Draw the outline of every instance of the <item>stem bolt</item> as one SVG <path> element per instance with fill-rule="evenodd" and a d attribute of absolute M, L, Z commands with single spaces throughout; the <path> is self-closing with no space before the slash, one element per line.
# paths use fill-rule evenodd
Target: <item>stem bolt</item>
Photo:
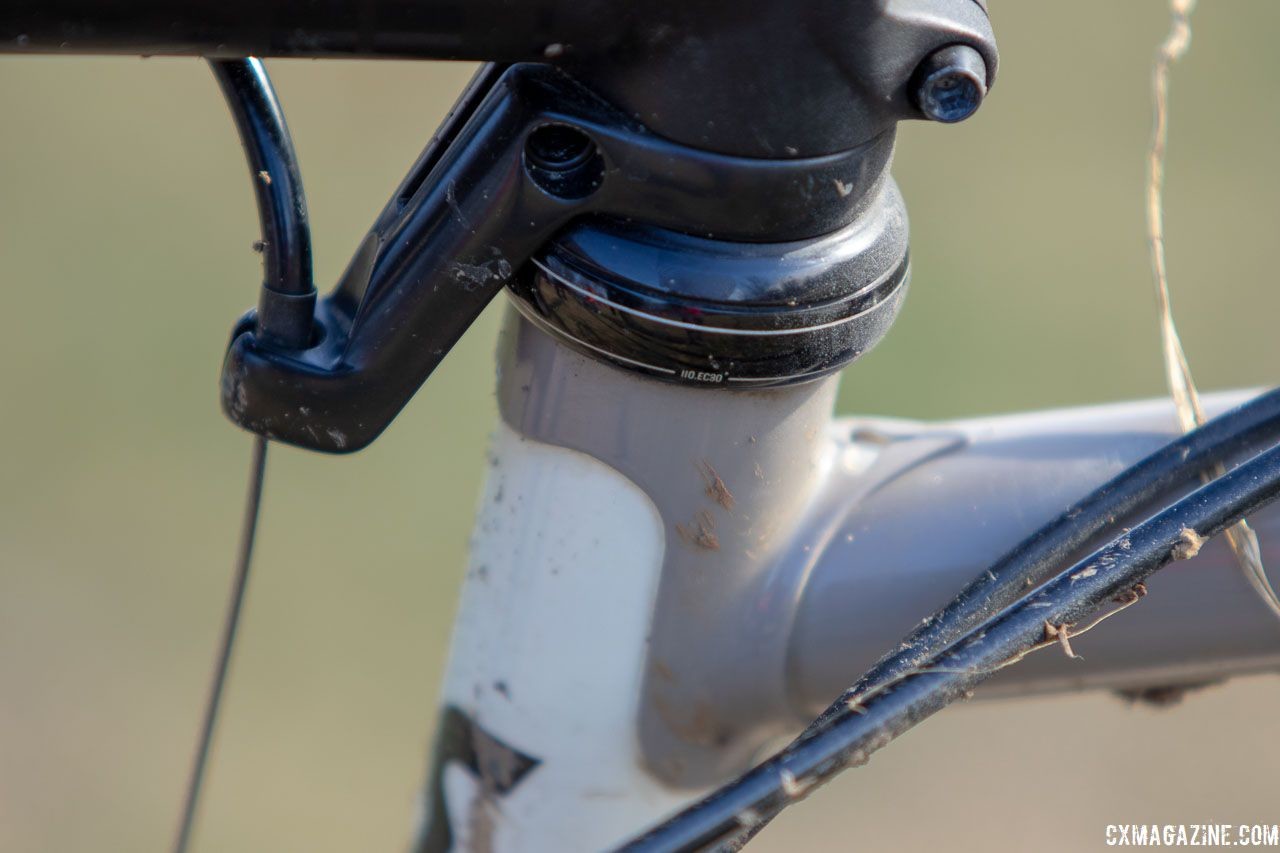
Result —
<path fill-rule="evenodd" d="M 985 61 L 980 53 L 968 45 L 952 45 L 937 50 L 920 63 L 913 78 L 913 93 L 916 105 L 928 119 L 945 123 L 961 122 L 976 112 L 987 92 L 987 71 Z"/>

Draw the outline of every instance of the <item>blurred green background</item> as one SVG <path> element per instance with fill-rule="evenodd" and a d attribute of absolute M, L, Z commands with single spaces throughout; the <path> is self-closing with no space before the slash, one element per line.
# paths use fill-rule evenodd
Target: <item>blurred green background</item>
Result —
<path fill-rule="evenodd" d="M 169 842 L 229 580 L 251 441 L 220 417 L 216 376 L 230 323 L 254 298 L 259 268 L 250 184 L 232 126 L 208 71 L 198 60 L 0 58 L 0 269 L 6 315 L 0 353 L 0 851 L 161 850 Z M 1148 67 L 1168 21 L 1162 2 L 994 3 L 1002 75 L 983 113 L 963 127 L 904 126 L 895 169 L 913 217 L 914 286 L 905 312 L 885 344 L 845 374 L 841 411 L 937 418 L 1161 394 L 1156 320 L 1143 239 L 1142 181 L 1150 121 Z M 199 834 L 198 850 L 399 850 L 409 833 L 493 410 L 491 353 L 500 312 L 492 308 L 383 438 L 352 459 L 274 450 L 259 555 Z M 1110 822 L 1278 821 L 1272 776 L 1280 761 L 1276 679 L 1252 679 L 1194 696 L 1175 712 L 1153 712 L 1098 695 L 970 705 L 942 715 L 780 820 L 758 843 L 762 850 L 1095 848 Z M 1203 387 L 1274 384 L 1280 356 L 1273 258 L 1280 221 L 1278 3 L 1204 2 L 1189 59 L 1175 71 L 1168 197 L 1169 256 L 1179 325 Z M 464 65 L 279 61 L 269 64 L 288 112 L 309 192 L 319 282 L 331 281 L 472 70 Z"/>

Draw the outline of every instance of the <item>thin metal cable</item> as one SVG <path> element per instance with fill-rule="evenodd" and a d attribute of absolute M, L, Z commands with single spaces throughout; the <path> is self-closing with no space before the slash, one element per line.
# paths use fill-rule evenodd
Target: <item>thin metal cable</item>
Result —
<path fill-rule="evenodd" d="M 254 58 L 209 61 L 233 117 L 253 178 L 263 242 L 264 281 L 262 291 L 299 296 L 314 294 L 308 216 L 297 159 L 278 98 L 262 63 Z M 190 842 L 245 595 L 260 512 L 267 453 L 267 438 L 255 437 L 238 556 L 217 660 L 172 852 L 185 853 Z M 301 312 L 304 322 L 287 322 L 296 318 L 277 313 L 277 320 L 285 321 L 275 337 L 282 345 L 300 348 L 306 345 L 310 329 L 311 302 L 296 301 L 287 310 Z M 257 316 L 258 332 L 265 332 L 262 307 Z"/>
<path fill-rule="evenodd" d="M 267 440 L 259 436 L 254 439 L 249 483 L 242 524 L 240 542 L 230 597 L 227 607 L 215 670 L 205 707 L 203 721 L 185 795 L 179 827 L 172 849 L 174 853 L 183 853 L 187 851 L 198 807 L 208 760 L 245 596 L 260 513 L 266 465 Z"/>

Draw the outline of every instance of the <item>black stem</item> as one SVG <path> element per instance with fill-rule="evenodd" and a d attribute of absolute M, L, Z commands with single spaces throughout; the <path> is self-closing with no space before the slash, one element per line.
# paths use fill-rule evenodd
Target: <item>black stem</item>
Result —
<path fill-rule="evenodd" d="M 718 844 L 736 848 L 785 808 L 846 768 L 867 762 L 871 753 L 957 699 L 967 697 L 974 686 L 1046 640 L 1050 627 L 1075 626 L 1107 604 L 1133 592 L 1148 576 L 1175 558 L 1192 556 L 1201 543 L 1280 496 L 1280 449 L 1277 445 L 1175 503 L 1066 570 L 1012 606 L 962 635 L 949 649 L 854 704 L 838 700 L 825 714 L 826 724 L 806 732 L 782 752 L 622 848 L 627 851 L 696 851 Z"/>

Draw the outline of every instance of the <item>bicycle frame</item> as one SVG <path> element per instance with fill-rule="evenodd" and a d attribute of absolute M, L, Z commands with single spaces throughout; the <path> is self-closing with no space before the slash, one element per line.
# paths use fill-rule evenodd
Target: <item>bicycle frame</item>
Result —
<path fill-rule="evenodd" d="M 418 848 L 597 849 L 618 842 L 746 768 L 765 745 L 803 725 L 916 620 L 1052 512 L 1169 438 L 1176 426 L 1169 406 L 1160 402 L 932 425 L 880 420 L 832 420 L 835 375 L 802 384 L 734 391 L 669 384 L 595 359 L 563 340 L 526 301 L 513 300 L 499 358 L 500 414 L 446 685 L 439 755 Z M 1271 623 L 1218 544 L 1184 570 L 1158 579 L 1160 595 L 1097 639 L 1097 652 L 1083 663 L 1042 655 L 1002 675 L 998 692 L 1011 694 L 1083 687 L 1136 688 L 1193 683 L 1280 666 Z M 304 18 L 235 39 L 206 26 L 213 11 L 197 5 L 181 38 L 142 26 L 70 45 L 72 50 L 218 54 L 399 55 L 521 59 L 567 32 L 584 41 L 597 10 L 583 3 L 580 16 L 532 30 L 518 45 L 485 40 L 502 31 L 480 23 L 495 10 L 452 10 L 477 29 L 379 31 L 373 37 Z M 62 24 L 55 14 L 46 28 L 27 24 L 22 49 L 49 49 L 60 37 Z M 278 47 L 295 28 L 329 32 L 328 43 Z M 1255 519 L 1266 544 L 1280 531 L 1275 512 Z M 1223 394 L 1212 401 L 1219 411 L 1244 397 Z M 98 13 L 72 9 L 78 20 Z"/>
<path fill-rule="evenodd" d="M 1024 534 L 1177 432 L 1171 403 L 1157 401 L 939 424 L 831 417 L 836 379 L 739 398 L 707 399 L 698 391 L 626 377 L 557 343 L 513 311 L 504 328 L 498 370 L 502 420 L 495 434 L 444 694 L 446 720 L 438 770 L 455 838 L 491 837 L 497 849 L 604 849 L 745 770 L 767 745 L 798 730 L 909 628 Z M 979 696 L 1007 696 L 1087 688 L 1136 689 L 1198 684 L 1280 667 L 1273 620 L 1241 577 L 1226 546 L 1217 542 L 1184 568 L 1155 579 L 1149 601 L 1092 638 L 1085 661 L 1044 653 L 1011 668 Z M 465 731 L 495 746 L 489 770 L 479 754 L 466 761 L 455 740 Z M 1280 535 L 1280 516 L 1270 510 L 1254 518 L 1264 544 Z M 1215 394 L 1210 405 L 1218 411 L 1250 395 Z M 440 849 L 440 829 L 424 832 L 419 850 Z M 529 506 L 543 507 L 536 525 L 521 517 Z"/>

